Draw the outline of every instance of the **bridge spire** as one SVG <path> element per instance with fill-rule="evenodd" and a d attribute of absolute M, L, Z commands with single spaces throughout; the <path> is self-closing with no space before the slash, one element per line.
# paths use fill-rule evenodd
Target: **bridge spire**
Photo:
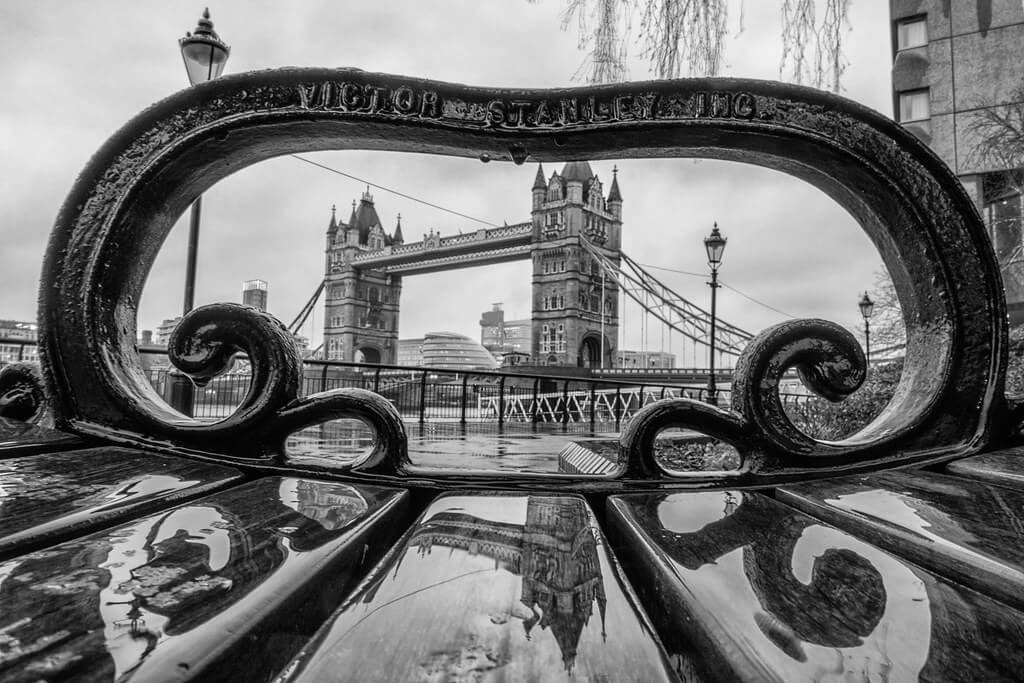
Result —
<path fill-rule="evenodd" d="M 336 205 L 332 204 L 331 213 L 332 213 L 331 218 L 327 232 L 330 234 L 334 234 L 337 232 L 338 226 L 336 219 Z"/>
<path fill-rule="evenodd" d="M 401 223 L 401 215 L 400 212 L 397 216 L 396 227 L 393 234 L 392 239 L 393 244 L 403 244 L 404 240 Z"/>
<path fill-rule="evenodd" d="M 545 190 L 547 186 L 542 164 L 538 164 L 538 167 L 534 182 L 532 189 L 537 190 Z"/>
<path fill-rule="evenodd" d="M 622 198 L 618 183 L 617 176 L 618 171 L 617 166 L 613 166 L 613 181 L 608 196 L 608 202 L 622 202 Z"/>

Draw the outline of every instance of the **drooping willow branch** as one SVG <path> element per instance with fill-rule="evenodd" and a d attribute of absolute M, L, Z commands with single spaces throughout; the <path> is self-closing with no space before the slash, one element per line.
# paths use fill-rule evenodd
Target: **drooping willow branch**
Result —
<path fill-rule="evenodd" d="M 578 48 L 588 50 L 587 57 L 573 78 L 591 83 L 604 83 L 622 80 L 628 76 L 626 60 L 634 15 L 640 17 L 635 37 L 641 46 L 641 52 L 659 78 L 718 75 L 722 64 L 729 12 L 729 0 L 567 0 L 562 23 L 563 30 L 575 23 L 579 35 Z M 846 63 L 842 53 L 842 27 L 848 24 L 848 0 L 780 0 L 783 51 L 780 62 L 780 78 L 838 91 Z M 743 31 L 743 0 L 739 0 L 739 33 Z"/>

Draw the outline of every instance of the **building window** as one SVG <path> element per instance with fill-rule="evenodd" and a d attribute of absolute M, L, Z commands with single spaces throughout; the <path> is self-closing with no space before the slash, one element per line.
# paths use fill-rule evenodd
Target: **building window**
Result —
<path fill-rule="evenodd" d="M 901 21 L 897 23 L 897 50 L 900 50 L 923 46 L 928 43 L 927 24 L 925 17 L 917 17 L 912 19 Z"/>
<path fill-rule="evenodd" d="M 918 90 L 903 92 L 899 93 L 899 121 L 902 123 L 914 121 L 925 120 L 930 117 L 929 89 Z"/>

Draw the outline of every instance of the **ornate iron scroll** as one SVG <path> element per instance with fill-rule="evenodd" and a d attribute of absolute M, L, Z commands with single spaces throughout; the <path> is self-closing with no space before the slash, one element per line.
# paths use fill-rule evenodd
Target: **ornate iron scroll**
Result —
<path fill-rule="evenodd" d="M 759 337 L 757 358 L 745 366 L 738 414 L 682 405 L 672 419 L 686 421 L 696 414 L 709 431 L 748 442 L 746 471 L 752 476 L 825 467 L 865 466 L 884 460 L 907 462 L 976 451 L 995 441 L 1008 422 L 1003 388 L 1006 358 L 1006 313 L 998 269 L 979 216 L 955 177 L 924 145 L 892 121 L 851 101 L 811 89 L 751 80 L 695 79 L 545 91 L 484 89 L 352 70 L 285 69 L 224 77 L 183 91 L 147 109 L 118 132 L 87 165 L 61 210 L 52 234 L 41 285 L 42 348 L 46 379 L 60 424 L 81 431 L 168 443 L 207 452 L 260 457 L 276 451 L 258 422 L 289 413 L 286 394 L 253 395 L 246 408 L 222 424 L 206 425 L 185 421 L 161 403 L 143 376 L 135 349 L 136 308 L 145 278 L 173 222 L 202 191 L 242 167 L 281 154 L 328 149 L 372 149 L 432 153 L 516 162 L 677 156 L 721 158 L 767 166 L 806 180 L 833 198 L 859 221 L 883 257 L 898 291 L 909 331 L 904 375 L 892 402 L 875 421 L 849 440 L 826 444 L 787 432 L 765 395 L 779 366 L 794 361 L 838 390 L 856 384 L 857 363 L 843 344 L 800 323 Z M 257 386 L 277 386 L 262 374 L 254 380 Z M 627 470 L 638 475 L 646 469 L 638 459 Z"/>
<path fill-rule="evenodd" d="M 38 364 L 24 362 L 8 364 L 0 368 L 0 417 L 10 418 L 37 424 L 48 423 L 47 408 L 44 385 Z"/>

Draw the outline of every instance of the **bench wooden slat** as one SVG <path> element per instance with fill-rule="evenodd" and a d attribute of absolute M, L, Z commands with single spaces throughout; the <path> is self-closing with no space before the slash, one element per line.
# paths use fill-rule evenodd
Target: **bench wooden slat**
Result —
<path fill-rule="evenodd" d="M 554 495 L 451 494 L 434 500 L 401 544 L 375 569 L 287 669 L 281 680 L 304 681 L 507 680 L 564 680 L 571 674 L 578 680 L 653 681 L 674 679 L 664 653 L 607 548 L 592 512 L 582 497 Z"/>
<path fill-rule="evenodd" d="M 608 532 L 634 586 L 659 629 L 668 652 L 698 667 L 697 673 L 713 680 L 786 681 L 819 680 L 949 680 L 958 676 L 979 680 L 1014 680 L 1024 668 L 1024 613 L 935 575 L 756 492 L 638 493 L 608 498 Z"/>
<path fill-rule="evenodd" d="M 0 417 L 0 458 L 16 457 L 36 453 L 49 452 L 68 449 L 82 446 L 83 442 L 79 437 L 57 430 L 41 427 L 14 419 Z"/>
<path fill-rule="evenodd" d="M 1020 609 L 1024 609 L 1024 492 L 934 473 L 916 471 L 885 473 L 805 483 L 779 488 L 776 498 L 936 573 L 976 589 Z"/>
<path fill-rule="evenodd" d="M 404 527 L 408 494 L 398 490 L 270 476 L 114 528 L 0 563 L 0 635 L 0 680 L 26 681 L 66 679 L 159 681 L 195 678 L 202 680 L 256 680 L 277 671 L 339 603 L 366 555 L 379 554 Z"/>
<path fill-rule="evenodd" d="M 946 468 L 949 473 L 990 483 L 1017 489 L 1024 490 L 1024 448 L 1015 448 L 966 458 L 949 463 Z"/>
<path fill-rule="evenodd" d="M 242 479 L 242 473 L 233 468 L 122 447 L 104 447 L 0 460 L 0 484 L 6 493 L 0 500 L 0 559 L 5 559 L 29 550 L 45 547 L 148 512 L 206 494 Z"/>

